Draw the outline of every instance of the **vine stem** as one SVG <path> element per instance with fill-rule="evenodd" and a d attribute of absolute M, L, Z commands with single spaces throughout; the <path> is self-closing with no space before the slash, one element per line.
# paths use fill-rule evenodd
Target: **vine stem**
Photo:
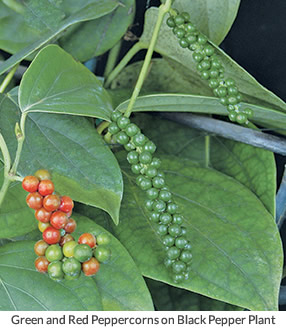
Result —
<path fill-rule="evenodd" d="M 106 65 L 104 72 L 104 76 L 105 78 L 108 77 L 110 73 L 111 73 L 115 66 L 118 56 L 119 55 L 122 43 L 122 40 L 119 40 L 113 47 L 110 51 L 108 57 Z"/>
<path fill-rule="evenodd" d="M 8 73 L 3 81 L 0 86 L 0 93 L 3 93 L 13 77 L 19 65 L 19 63 L 15 65 L 9 73 Z"/>
<path fill-rule="evenodd" d="M 11 169 L 11 160 L 7 146 L 4 139 L 0 133 L 0 144 L 4 159 L 4 181 L 0 191 L 0 207 L 1 207 L 9 187 L 11 182 L 16 181 L 21 181 L 21 177 L 16 175 L 22 151 L 23 145 L 25 138 L 25 121 L 28 113 L 23 113 L 20 122 L 20 126 L 16 124 L 16 128 L 15 131 L 18 143 L 14 162 Z"/>
<path fill-rule="evenodd" d="M 22 151 L 23 145 L 25 138 L 25 123 L 27 115 L 27 113 L 22 113 L 21 119 L 20 122 L 20 126 L 19 128 L 16 124 L 16 135 L 18 143 L 17 148 L 15 159 L 12 167 L 10 173 L 12 176 L 16 175 L 17 170 L 19 163 Z"/>
<path fill-rule="evenodd" d="M 157 21 L 154 30 L 148 49 L 145 57 L 144 62 L 132 95 L 126 111 L 124 115 L 124 116 L 129 117 L 132 112 L 133 107 L 136 100 L 140 92 L 146 76 L 148 72 L 149 67 L 152 57 L 154 50 L 159 34 L 160 29 L 165 15 L 170 9 L 171 8 L 172 0 L 166 0 L 166 2 L 165 3 L 160 5 L 159 10 Z"/>
<path fill-rule="evenodd" d="M 110 73 L 107 78 L 105 84 L 104 84 L 106 88 L 110 86 L 112 82 L 117 76 L 125 67 L 135 54 L 137 54 L 140 50 L 145 49 L 148 47 L 146 44 L 140 41 L 139 41 L 130 49 L 118 64 Z"/>
<path fill-rule="evenodd" d="M 9 151 L 6 143 L 4 138 L 2 134 L 0 132 L 0 147 L 3 155 L 4 165 L 4 175 L 7 176 L 10 170 L 11 166 L 11 159 Z"/>

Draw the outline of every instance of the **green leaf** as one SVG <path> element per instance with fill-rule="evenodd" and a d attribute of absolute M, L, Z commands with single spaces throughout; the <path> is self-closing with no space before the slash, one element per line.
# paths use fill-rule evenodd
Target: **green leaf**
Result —
<path fill-rule="evenodd" d="M 80 311 L 99 310 L 103 310 L 100 294 L 98 289 L 94 283 L 93 279 L 82 276 L 77 281 L 63 281 L 57 282 L 50 279 L 48 275 L 37 272 L 34 266 L 35 255 L 33 249 L 34 242 L 26 241 L 20 242 L 10 243 L 0 248 L 0 310 L 55 310 L 66 310 L 71 311 L 76 310 Z"/>
<path fill-rule="evenodd" d="M 0 209 L 0 238 L 10 238 L 21 235 L 25 234 L 33 229 L 37 227 L 37 222 L 34 217 L 32 210 L 28 208 L 26 202 L 26 198 L 27 192 L 25 192 L 19 182 L 16 182 L 11 184 L 8 190 L 3 203 Z M 0 169 L 0 187 L 3 183 L 3 166 L 1 162 Z"/>
<path fill-rule="evenodd" d="M 29 26 L 25 21 L 22 15 L 14 11 L 5 5 L 3 1 L 0 1 L 0 49 L 12 53 L 16 53 L 27 45 L 35 41 L 39 36 L 38 31 Z"/>
<path fill-rule="evenodd" d="M 112 109 L 108 95 L 96 77 L 83 65 L 75 61 L 71 56 L 56 45 L 49 45 L 39 52 L 30 66 L 24 74 L 19 87 L 19 104 L 22 112 L 45 112 L 69 114 L 95 117 L 108 120 Z"/>
<path fill-rule="evenodd" d="M 233 179 L 216 171 L 196 166 L 191 161 L 176 157 L 162 157 L 166 176 L 166 180 L 184 216 L 189 240 L 192 244 L 193 259 L 189 279 L 179 285 L 175 285 L 171 280 L 163 262 L 165 254 L 161 238 L 156 234 L 154 226 L 148 219 L 148 215 L 142 204 L 146 195 L 136 187 L 134 176 L 130 174 L 127 164 L 121 166 L 126 175 L 125 182 L 125 192 L 120 215 L 122 220 L 119 226 L 113 226 L 114 232 L 130 253 L 144 276 L 154 279 L 242 307 L 253 310 L 277 310 L 283 260 L 280 236 L 273 218 L 266 210 L 257 197 L 248 189 Z M 101 217 L 97 214 L 98 222 Z"/>
<path fill-rule="evenodd" d="M 93 279 L 97 286 L 102 297 L 102 304 L 104 309 L 109 311 L 130 310 L 153 310 L 153 304 L 148 290 L 140 271 L 139 270 L 131 257 L 122 244 L 114 237 L 109 234 L 111 237 L 110 247 L 112 252 L 112 256 L 110 260 L 105 263 L 102 263 L 100 270 Z M 77 214 L 72 217 L 78 222 L 78 226 L 74 236 L 76 240 L 81 234 L 87 232 L 93 233 L 96 236 L 102 232 L 106 232 L 107 231 L 86 217 Z"/>
<path fill-rule="evenodd" d="M 234 78 L 238 88 L 242 94 L 243 98 L 246 102 L 272 108 L 279 111 L 286 112 L 286 105 L 281 99 L 258 83 L 254 78 L 235 62 L 225 53 L 215 45 L 212 45 L 216 48 L 216 52 L 221 60 L 225 69 L 225 76 Z M 196 87 L 201 86 L 203 95 L 204 95 L 204 90 L 209 90 L 207 81 L 203 81 L 198 74 L 196 70 L 196 65 L 192 57 L 192 52 L 179 46 L 177 39 L 172 32 L 172 30 L 163 22 L 155 48 L 155 51 L 161 54 L 165 58 L 172 63 L 175 62 L 175 65 L 181 67 L 180 72 L 184 78 L 192 82 Z M 156 22 L 158 14 L 158 8 L 151 8 L 146 12 L 143 36 L 142 34 L 140 41 L 147 45 L 149 44 L 153 33 L 154 26 Z"/>
<path fill-rule="evenodd" d="M 276 167 L 273 153 L 241 143 L 210 135 L 210 145 L 209 150 L 206 150 L 206 133 L 166 120 L 159 118 L 161 117 L 142 114 L 136 114 L 135 121 L 143 131 L 157 146 L 157 153 L 161 155 L 168 155 L 188 159 L 197 163 L 201 166 L 205 166 L 206 160 L 206 153 L 209 153 L 209 166 L 236 179 L 250 189 L 262 202 L 271 214 L 275 217 L 276 178 Z"/>
<path fill-rule="evenodd" d="M 188 12 L 191 16 L 191 21 L 196 24 L 196 26 L 216 44 L 220 44 L 223 40 L 229 31 L 236 17 L 238 9 L 240 4 L 240 0 L 204 0 L 198 1 L 180 0 L 176 0 L 174 7 L 180 11 L 178 12 Z"/>
<path fill-rule="evenodd" d="M 96 131 L 92 123 L 84 117 L 35 113 L 29 115 L 26 121 L 26 136 L 19 166 L 18 171 L 22 176 L 30 175 L 40 168 L 47 168 L 52 172 L 53 178 L 57 191 L 63 195 L 68 195 L 74 200 L 101 208 L 107 211 L 117 224 L 123 187 L 121 171 L 113 154 Z M 15 154 L 17 145 L 14 133 L 15 124 L 20 118 L 20 110 L 6 97 L 2 95 L 0 99 L 1 106 L 0 111 L 0 128 L 9 148 L 11 155 Z"/>
<path fill-rule="evenodd" d="M 117 7 L 113 12 L 98 19 L 82 23 L 76 30 L 68 32 L 59 40 L 59 44 L 69 53 L 82 62 L 96 56 L 100 56 L 115 45 L 121 38 L 132 23 L 135 12 L 135 0 L 122 0 L 122 5 Z"/>
<path fill-rule="evenodd" d="M 0 310 L 64 310 L 68 311 L 75 310 L 117 310 L 152 310 L 153 306 L 150 294 L 142 277 L 131 257 L 125 249 L 116 238 L 109 234 L 111 239 L 109 246 L 112 252 L 111 259 L 105 263 L 101 263 L 99 272 L 93 277 L 87 277 L 82 274 L 78 280 L 70 281 L 65 280 L 58 282 L 49 279 L 48 275 L 44 275 L 37 272 L 34 267 L 34 261 L 36 257 L 33 250 L 34 242 L 27 241 L 10 243 L 0 248 Z M 90 232 L 96 235 L 106 231 L 87 218 L 76 214 L 73 215 L 78 224 L 75 234 L 76 240 L 83 232 Z"/>
<path fill-rule="evenodd" d="M 237 306 L 232 305 L 213 299 L 211 299 L 201 295 L 193 293 L 189 291 L 173 287 L 157 281 L 147 279 L 147 284 L 152 296 L 156 310 L 161 311 L 227 311 L 239 311 L 244 310 Z"/>
<path fill-rule="evenodd" d="M 133 110 L 134 112 L 138 111 L 142 112 L 151 111 L 176 112 L 188 112 L 222 115 L 227 116 L 228 113 L 225 107 L 221 105 L 218 99 L 214 97 L 209 97 L 196 95 L 174 94 L 154 94 L 152 95 L 147 95 L 138 97 L 134 105 Z M 285 130 L 286 120 L 286 114 L 282 112 L 273 109 L 242 102 L 242 107 L 249 107 L 253 110 L 254 114 L 252 121 L 266 127 L 270 127 L 278 129 Z M 126 111 L 129 102 L 127 99 L 116 108 L 121 111 Z"/>
<path fill-rule="evenodd" d="M 0 67 L 0 75 L 6 71 L 17 63 L 31 55 L 35 51 L 42 47 L 48 43 L 56 39 L 67 29 L 77 23 L 94 19 L 99 18 L 110 13 L 117 8 L 120 2 L 112 0 L 94 0 L 92 1 L 85 1 L 83 5 L 79 9 L 79 10 L 71 14 L 60 22 L 57 27 L 48 30 L 42 34 L 30 44 L 29 44 L 23 48 L 18 48 L 18 52 L 3 63 Z M 6 40 L 14 36 L 8 31 L 6 30 L 2 32 L 6 32 Z M 13 21 L 10 16 L 14 17 L 11 12 L 7 14 L 11 23 Z M 17 19 L 18 27 L 22 28 L 20 22 L 21 22 L 20 18 Z M 29 31 L 29 26 L 24 25 L 24 30 Z M 6 47 L 1 47 L 8 52 L 11 50 Z M 4 18 L 1 25 L 0 20 L 0 28 L 3 23 Z"/>

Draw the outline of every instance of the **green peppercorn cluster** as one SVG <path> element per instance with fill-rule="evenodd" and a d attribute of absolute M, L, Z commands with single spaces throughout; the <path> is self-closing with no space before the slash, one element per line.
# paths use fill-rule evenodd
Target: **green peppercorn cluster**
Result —
<path fill-rule="evenodd" d="M 222 63 L 216 54 L 213 46 L 209 44 L 206 36 L 199 32 L 195 25 L 190 20 L 190 15 L 183 11 L 180 15 L 177 10 L 172 10 L 172 12 L 167 20 L 167 25 L 172 28 L 174 35 L 179 39 L 179 43 L 182 48 L 186 48 L 193 52 L 192 56 L 197 65 L 196 67 L 202 79 L 208 81 L 209 86 L 213 91 L 214 95 L 219 98 L 222 105 L 226 106 L 229 113 L 229 118 L 231 121 L 243 124 L 247 123 L 249 118 L 253 117 L 253 111 L 249 108 L 242 109 L 240 102 L 242 97 L 233 79 L 225 77 Z"/>
<path fill-rule="evenodd" d="M 192 258 L 190 242 L 186 238 L 186 228 L 182 226 L 183 218 L 178 212 L 178 206 L 172 198 L 172 194 L 166 185 L 164 173 L 160 169 L 161 162 L 159 158 L 153 156 L 156 150 L 155 144 L 146 137 L 140 130 L 138 126 L 130 122 L 130 119 L 124 116 L 118 111 L 114 111 L 111 116 L 112 121 L 107 129 L 116 142 L 122 145 L 128 152 L 127 159 L 131 166 L 132 173 L 137 174 L 136 183 L 142 190 L 146 192 L 147 198 L 144 205 L 149 212 L 149 218 L 156 228 L 157 235 L 160 235 L 166 250 L 166 256 L 165 263 L 166 267 L 170 269 L 174 282 L 178 283 L 188 278 L 189 266 Z"/>

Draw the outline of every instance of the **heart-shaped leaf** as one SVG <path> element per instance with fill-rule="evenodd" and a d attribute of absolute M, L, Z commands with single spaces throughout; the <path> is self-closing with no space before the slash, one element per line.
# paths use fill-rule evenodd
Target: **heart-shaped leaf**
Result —
<path fill-rule="evenodd" d="M 283 260 L 280 236 L 273 218 L 266 210 L 257 197 L 245 187 L 230 177 L 213 170 L 196 166 L 191 161 L 176 157 L 168 158 L 162 157 L 166 176 L 166 180 L 185 218 L 185 225 L 187 229 L 187 236 L 193 246 L 193 259 L 189 279 L 177 286 L 223 301 L 252 310 L 276 310 L 278 306 L 278 300 Z M 124 198 L 121 209 L 121 221 L 118 227 L 113 226 L 114 232 L 130 253 L 141 270 L 143 275 L 176 286 L 171 280 L 167 270 L 163 263 L 165 255 L 161 237 L 157 235 L 153 224 L 149 221 L 147 212 L 144 207 L 145 194 L 136 187 L 134 177 L 122 163 L 123 170 L 126 174 Z M 97 213 L 97 219 L 101 218 Z"/>
<path fill-rule="evenodd" d="M 97 78 L 83 65 L 75 61 L 71 56 L 56 45 L 49 45 L 39 52 L 28 69 L 24 74 L 19 87 L 19 105 L 22 112 L 45 112 L 69 114 L 95 117 L 108 120 L 112 109 L 108 95 Z"/>
<path fill-rule="evenodd" d="M 33 250 L 34 242 L 28 241 L 10 243 L 0 248 L 0 310 L 86 310 L 152 310 L 153 306 L 149 292 L 144 281 L 133 260 L 125 249 L 116 238 L 109 234 L 110 238 L 110 242 L 109 246 L 112 252 L 111 259 L 104 263 L 101 263 L 99 272 L 93 277 L 87 277 L 82 274 L 79 279 L 70 281 L 66 280 L 58 282 L 49 279 L 48 275 L 41 274 L 36 271 L 34 267 L 34 261 L 36 257 Z M 96 235 L 106 231 L 85 217 L 74 214 L 73 218 L 79 223 L 75 235 L 75 239 L 84 232 L 90 232 Z"/>
<path fill-rule="evenodd" d="M 44 113 L 34 113 L 29 115 L 26 121 L 26 137 L 18 169 L 18 173 L 24 176 L 33 174 L 39 168 L 48 168 L 52 173 L 56 189 L 61 195 L 69 195 L 74 200 L 101 208 L 107 211 L 117 224 L 123 187 L 121 172 L 115 157 L 94 128 L 93 124 L 84 117 L 61 115 L 56 115 Z M 0 111 L 0 125 L 1 131 L 8 145 L 11 155 L 15 155 L 17 144 L 14 135 L 14 128 L 20 117 L 20 111 L 15 104 L 9 98 L 2 95 L 0 99 L 1 106 Z"/>
<path fill-rule="evenodd" d="M 135 0 L 121 0 L 122 5 L 118 6 L 113 12 L 98 19 L 81 23 L 81 27 L 66 33 L 59 40 L 59 44 L 69 53 L 82 62 L 96 56 L 100 56 L 115 45 L 121 38 L 131 24 L 135 13 Z"/>
<path fill-rule="evenodd" d="M 21 16 L 23 14 L 17 14 L 11 10 L 4 7 L 6 13 L 1 17 L 0 15 L 0 30 L 4 37 L 4 41 L 0 47 L 5 50 L 12 53 L 17 52 L 7 60 L 0 66 L 0 75 L 20 61 L 30 56 L 34 52 L 53 40 L 58 39 L 63 32 L 77 23 L 99 18 L 110 13 L 117 8 L 120 2 L 112 0 L 87 0 L 85 1 L 81 1 L 79 6 L 76 6 L 77 9 L 74 13 L 72 9 L 67 11 L 66 17 L 59 22 L 55 27 L 52 26 L 47 29 L 45 23 L 47 19 L 47 14 L 45 6 L 38 8 L 39 12 L 38 16 L 44 17 L 42 30 L 39 33 L 30 27 Z M 32 30 L 33 34 L 29 36 L 28 41 L 32 38 L 32 43 L 27 42 L 26 32 Z M 18 31 L 23 29 L 23 33 L 19 34 L 24 38 L 18 38 L 14 41 L 15 36 L 18 36 Z M 29 20 L 33 20 L 33 10 L 31 16 Z M 68 8 L 74 7 L 72 3 Z M 54 20 L 49 18 L 49 23 Z M 14 20 L 16 22 L 15 27 L 13 24 Z M 31 5 L 35 2 L 31 1 Z M 12 24 L 7 24 L 7 21 Z M 48 3 L 51 1 L 45 1 Z"/>

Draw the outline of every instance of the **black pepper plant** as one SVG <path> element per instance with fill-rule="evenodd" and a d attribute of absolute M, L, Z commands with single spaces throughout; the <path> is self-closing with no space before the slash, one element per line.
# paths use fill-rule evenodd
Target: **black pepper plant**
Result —
<path fill-rule="evenodd" d="M 141 13 L 141 5 L 136 8 L 134 0 L 54 1 L 28 1 L 4 1 L 0 3 L 0 46 L 3 56 L 0 66 L 0 139 L 2 172 L 0 198 L 0 310 L 178 310 L 206 309 L 211 310 L 276 310 L 283 271 L 282 245 L 279 230 L 282 226 L 285 214 L 282 183 L 277 198 L 277 209 L 275 213 L 276 171 L 273 151 L 283 153 L 283 139 L 259 133 L 261 127 L 285 136 L 286 106 L 284 102 L 261 85 L 218 47 L 233 23 L 240 1 L 215 1 L 204 7 L 204 1 L 168 0 L 146 10 L 142 36 L 135 36 L 132 31 L 134 16 Z M 142 61 L 128 63 L 140 50 L 145 50 Z M 130 42 L 134 43 L 122 57 L 121 49 Z M 253 136 L 258 135 L 265 143 L 261 149 Z"/>

